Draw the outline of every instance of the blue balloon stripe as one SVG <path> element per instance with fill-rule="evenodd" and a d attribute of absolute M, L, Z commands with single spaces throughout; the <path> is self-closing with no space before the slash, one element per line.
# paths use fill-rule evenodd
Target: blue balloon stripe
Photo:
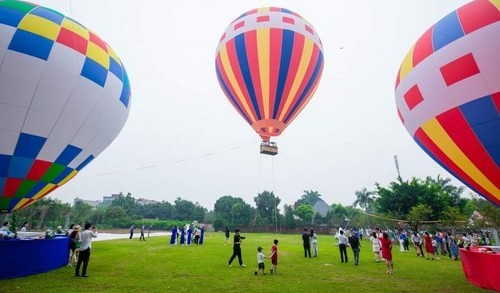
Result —
<path fill-rule="evenodd" d="M 0 194 L 3 194 L 3 190 L 5 185 L 6 178 L 2 176 L 1 178 L 0 176 Z"/>
<path fill-rule="evenodd" d="M 245 34 L 240 34 L 234 38 L 235 44 L 235 48 L 237 55 L 238 62 L 245 85 L 253 107 L 254 111 L 257 116 L 257 120 L 261 120 L 261 114 L 259 108 L 259 103 L 258 103 L 253 84 L 252 77 L 248 61 L 246 49 Z"/>
<path fill-rule="evenodd" d="M 60 25 L 65 17 L 61 14 L 53 10 L 43 7 L 39 6 L 37 7 L 31 11 L 31 14 L 36 15 L 51 21 L 59 25 Z"/>
<path fill-rule="evenodd" d="M 9 170 L 12 157 L 12 156 L 0 154 L 0 177 L 6 177 L 8 176 L 8 172 Z M 2 190 L 1 188 L 0 191 Z"/>
<path fill-rule="evenodd" d="M 95 156 L 91 155 L 81 163 L 76 169 L 78 171 L 80 171 L 82 169 L 95 158 L 93 157 Z"/>
<path fill-rule="evenodd" d="M 482 194 L 475 187 L 469 184 L 444 164 L 438 158 L 434 156 L 432 152 L 430 152 L 428 148 L 422 143 L 421 144 L 420 140 L 415 136 L 413 137 L 415 141 L 426 154 L 430 157 L 444 169 L 448 172 L 453 176 L 458 179 L 464 184 L 474 191 L 478 194 Z M 483 197 L 492 203 L 496 205 L 496 204 L 487 197 Z"/>
<path fill-rule="evenodd" d="M 252 124 L 250 119 L 246 114 L 246 112 L 242 110 L 238 103 L 237 103 L 235 98 L 232 94 L 221 75 L 219 68 L 216 65 L 216 71 L 217 77 L 221 86 L 226 95 L 230 99 L 231 103 L 240 114 L 245 120 L 248 124 Z"/>
<path fill-rule="evenodd" d="M 104 87 L 106 80 L 108 72 L 108 70 L 100 65 L 100 64 L 91 59 L 87 57 L 81 72 L 81 76 L 85 77 L 90 80 L 94 82 L 102 87 Z"/>
<path fill-rule="evenodd" d="M 27 158 L 14 156 L 13 155 L 8 173 L 8 177 L 13 178 L 19 178 L 24 179 L 27 175 L 31 168 L 34 162 L 34 159 Z"/>
<path fill-rule="evenodd" d="M 15 207 L 22 198 L 14 197 L 12 197 L 8 205 L 8 209 L 11 210 L 15 208 Z"/>
<path fill-rule="evenodd" d="M 74 170 L 71 168 L 67 167 L 55 178 L 50 182 L 57 185 L 58 184 L 68 176 Z"/>
<path fill-rule="evenodd" d="M 24 30 L 18 29 L 15 33 L 9 45 L 8 49 L 14 51 L 35 57 L 40 59 L 47 60 L 53 46 L 53 41 L 41 36 Z"/>
<path fill-rule="evenodd" d="M 26 158 L 35 159 L 38 155 L 44 144 L 46 142 L 47 138 L 25 133 L 21 133 L 18 139 L 15 150 L 13 155 L 17 157 L 22 157 Z"/>
<path fill-rule="evenodd" d="M 32 198 L 34 196 L 44 188 L 48 183 L 49 182 L 39 181 L 29 192 L 26 196 L 26 198 Z"/>
<path fill-rule="evenodd" d="M 128 77 L 128 75 L 124 69 L 123 74 L 123 80 L 122 78 L 123 85 L 121 94 L 119 99 L 124 105 L 127 109 L 129 107 L 130 101 L 131 92 L 130 83 Z"/>
<path fill-rule="evenodd" d="M 25 13 L 21 11 L 13 9 L 9 7 L 0 7 L 0 23 L 14 27 L 17 27 L 20 22 L 24 17 Z"/>
<path fill-rule="evenodd" d="M 70 163 L 82 150 L 82 149 L 71 145 L 67 145 L 65 149 L 63 151 L 54 162 L 54 163 L 66 166 L 70 164 Z"/>
<path fill-rule="evenodd" d="M 310 91 L 312 88 L 317 79 L 323 64 L 323 55 L 321 51 L 319 51 L 319 55 L 312 75 L 298 100 L 297 101 L 294 105 L 289 113 L 284 120 L 284 123 L 287 124 L 297 110 L 302 103 L 305 98 L 311 94 Z"/>
<path fill-rule="evenodd" d="M 292 55 L 293 49 L 295 32 L 290 30 L 283 30 L 282 39 L 281 54 L 278 81 L 274 106 L 272 118 L 277 119 L 278 117 L 278 113 L 283 96 L 284 89 L 288 75 L 288 72 Z"/>
<path fill-rule="evenodd" d="M 433 30 L 432 38 L 433 44 L 433 50 L 436 51 L 440 49 L 450 43 L 464 36 L 464 33 L 456 10 L 446 16 L 434 25 Z"/>
<path fill-rule="evenodd" d="M 497 166 L 500 166 L 500 116 L 493 101 L 492 96 L 489 95 L 469 102 L 460 106 L 460 109 L 467 122 L 478 139 L 484 147 Z"/>

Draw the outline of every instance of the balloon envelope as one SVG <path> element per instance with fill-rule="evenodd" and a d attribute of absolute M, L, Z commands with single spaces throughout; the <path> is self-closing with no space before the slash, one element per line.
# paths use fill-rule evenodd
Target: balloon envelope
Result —
<path fill-rule="evenodd" d="M 120 132 L 128 116 L 130 101 L 130 88 L 128 78 L 122 63 L 112 49 L 93 32 L 77 22 L 53 10 L 30 3 L 18 1 L 0 1 L 0 113 L 0 212 L 10 212 L 27 206 L 67 182 L 106 148 Z"/>
<path fill-rule="evenodd" d="M 498 1 L 477 0 L 467 4 L 446 16 L 425 32 L 410 50 L 401 66 L 397 77 L 395 94 L 398 113 L 402 122 L 410 134 L 424 151 L 449 172 L 478 193 L 496 205 L 500 204 L 500 56 L 500 17 Z"/>
<path fill-rule="evenodd" d="M 216 71 L 219 83 L 230 102 L 239 113 L 265 141 L 269 141 L 270 137 L 280 135 L 309 101 L 317 88 L 323 69 L 323 48 L 318 35 L 310 23 L 297 14 L 287 9 L 272 7 L 266 7 L 252 10 L 243 14 L 230 24 L 221 38 L 216 53 Z"/>

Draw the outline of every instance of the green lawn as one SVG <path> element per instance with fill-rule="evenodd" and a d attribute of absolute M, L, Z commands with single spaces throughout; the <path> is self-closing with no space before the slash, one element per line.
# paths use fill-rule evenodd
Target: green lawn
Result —
<path fill-rule="evenodd" d="M 416 257 L 413 249 L 406 253 L 400 253 L 398 245 L 393 248 L 394 268 L 394 275 L 385 274 L 385 264 L 374 262 L 369 243 L 365 240 L 362 244 L 359 266 L 354 266 L 352 259 L 352 251 L 348 248 L 349 263 L 341 263 L 339 253 L 332 236 L 319 235 L 319 258 L 304 258 L 300 235 L 278 235 L 272 234 L 242 233 L 246 238 L 242 244 L 243 258 L 246 268 L 240 268 L 236 258 L 231 269 L 227 266 L 227 262 L 232 253 L 232 246 L 224 246 L 223 233 L 206 233 L 205 244 L 201 246 L 169 246 L 169 237 L 152 237 L 141 243 L 138 238 L 98 242 L 94 242 L 88 273 L 91 277 L 86 279 L 74 277 L 74 268 L 65 267 L 48 273 L 0 281 L 0 292 L 247 292 L 251 290 L 255 292 L 449 292 L 488 292 L 468 284 L 459 261 L 452 261 L 447 258 L 431 261 Z M 257 246 L 263 246 L 265 254 L 268 255 L 274 238 L 279 239 L 279 256 L 278 275 L 255 276 Z M 266 272 L 270 267 L 270 260 L 266 258 Z"/>

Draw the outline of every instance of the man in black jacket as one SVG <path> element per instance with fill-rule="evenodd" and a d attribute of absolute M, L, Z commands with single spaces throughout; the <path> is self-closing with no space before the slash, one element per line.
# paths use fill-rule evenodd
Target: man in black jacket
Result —
<path fill-rule="evenodd" d="M 349 243 L 352 249 L 354 257 L 354 265 L 356 265 L 357 266 L 359 262 L 359 257 L 360 247 L 361 245 L 358 237 L 356 231 L 353 232 L 348 238 Z"/>
<path fill-rule="evenodd" d="M 236 228 L 235 232 L 233 246 L 233 254 L 229 260 L 228 262 L 228 266 L 230 267 L 232 266 L 231 263 L 237 255 L 239 263 L 240 267 L 245 267 L 245 266 L 242 261 L 241 249 L 240 245 L 243 238 L 240 236 L 240 230 Z"/>
<path fill-rule="evenodd" d="M 307 229 L 304 229 L 304 231 L 302 235 L 303 244 L 304 250 L 304 255 L 307 259 L 307 257 L 311 258 L 310 241 L 310 236 Z"/>

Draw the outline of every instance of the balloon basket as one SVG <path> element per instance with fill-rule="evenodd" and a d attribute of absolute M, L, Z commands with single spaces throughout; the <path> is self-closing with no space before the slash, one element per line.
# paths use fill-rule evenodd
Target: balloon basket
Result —
<path fill-rule="evenodd" d="M 271 155 L 273 156 L 278 154 L 278 148 L 276 143 L 274 142 L 269 142 L 263 141 L 260 146 L 260 153 L 262 154 Z"/>

